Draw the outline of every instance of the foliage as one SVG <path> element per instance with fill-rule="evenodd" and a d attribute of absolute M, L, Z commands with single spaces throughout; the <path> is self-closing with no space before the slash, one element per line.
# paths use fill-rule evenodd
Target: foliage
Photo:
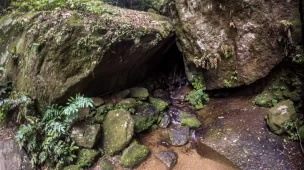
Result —
<path fill-rule="evenodd" d="M 191 105 L 195 107 L 196 110 L 201 109 L 205 106 L 202 106 L 210 101 L 208 94 L 203 91 L 203 89 L 198 89 L 200 90 L 192 90 L 187 97 L 186 100 L 189 101 Z"/>
<path fill-rule="evenodd" d="M 226 88 L 228 88 L 232 87 L 232 84 L 239 79 L 236 77 L 238 76 L 238 72 L 236 71 L 234 71 L 231 77 L 229 78 L 231 79 L 224 79 L 224 82 L 223 82 Z"/>
<path fill-rule="evenodd" d="M 73 10 L 78 10 L 84 12 L 88 12 L 101 14 L 102 13 L 115 14 L 118 12 L 110 10 L 104 6 L 102 2 L 98 0 L 94 1 L 95 0 L 16 0 L 11 3 L 11 7 L 10 8 L 22 11 L 50 11 L 58 9 L 62 9 L 65 8 Z"/>
<path fill-rule="evenodd" d="M 31 99 L 24 94 L 23 93 L 11 92 L 9 98 L 4 99 L 0 101 L 0 124 L 5 124 L 8 116 L 9 112 L 21 105 L 25 105 L 24 106 L 23 108 L 26 110 L 20 110 L 18 115 L 17 118 L 17 122 L 19 122 L 21 121 L 21 117 L 26 116 L 25 114 L 27 113 L 27 106 L 31 100 Z M 25 115 L 20 115 L 23 114 Z"/>
<path fill-rule="evenodd" d="M 92 100 L 77 94 L 75 98 L 73 97 L 69 99 L 67 105 L 64 107 L 56 105 L 53 105 L 47 108 L 43 115 L 42 119 L 37 119 L 34 123 L 27 125 L 21 125 L 19 130 L 16 135 L 16 140 L 20 146 L 26 149 L 30 156 L 32 165 L 43 164 L 53 165 L 57 164 L 57 166 L 64 165 L 69 163 L 73 161 L 75 157 L 75 152 L 78 148 L 69 136 L 69 132 L 71 123 L 78 117 L 78 113 L 81 108 L 88 107 L 93 107 Z"/>
<path fill-rule="evenodd" d="M 161 0 L 103 0 L 103 1 L 112 5 L 120 6 L 120 7 L 133 9 L 138 10 L 145 10 L 145 11 L 149 9 L 150 8 L 155 9 L 153 10 L 157 10 L 159 9 L 161 4 Z"/>
<path fill-rule="evenodd" d="M 304 121 L 300 119 L 296 119 L 298 120 L 290 122 L 285 122 L 284 127 L 285 128 L 287 133 L 288 133 L 290 139 L 295 141 L 300 140 L 300 136 L 298 131 L 298 127 L 302 127 L 300 126 L 304 125 Z"/>

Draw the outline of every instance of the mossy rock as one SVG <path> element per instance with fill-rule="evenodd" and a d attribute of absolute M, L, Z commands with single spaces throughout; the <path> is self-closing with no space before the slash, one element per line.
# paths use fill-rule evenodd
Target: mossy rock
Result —
<path fill-rule="evenodd" d="M 135 87 L 133 88 L 128 89 L 130 90 L 130 92 L 129 97 L 141 99 L 146 99 L 149 95 L 149 93 L 147 89 L 142 87 Z"/>
<path fill-rule="evenodd" d="M 85 170 L 79 165 L 70 165 L 68 166 L 63 168 L 63 170 Z"/>
<path fill-rule="evenodd" d="M 31 96 L 35 96 L 43 108 L 51 103 L 60 103 L 65 101 L 71 96 L 77 93 L 100 94 L 130 86 L 144 79 L 151 71 L 164 54 L 163 48 L 174 41 L 173 34 L 173 27 L 167 18 L 163 17 L 155 18 L 149 13 L 124 9 L 101 3 L 90 3 L 93 7 L 90 9 L 101 8 L 101 13 L 96 13 L 89 10 L 83 15 L 84 11 L 78 10 L 61 9 L 50 11 L 21 12 L 17 10 L 13 13 L 0 18 L 0 47 L 2 63 L 6 70 L 3 80 L 7 80 L 12 81 L 16 90 L 26 92 Z M 9 51 L 13 51 L 14 56 L 18 56 L 18 62 L 13 62 Z M 139 19 L 134 21 L 134 16 Z M 92 19 L 92 22 L 86 22 Z"/>
<path fill-rule="evenodd" d="M 148 106 L 137 106 L 136 109 L 136 113 L 132 115 L 131 114 L 133 121 L 134 119 L 135 124 L 134 129 L 136 133 L 139 133 L 150 128 L 158 119 L 158 115 L 159 115 L 155 107 L 151 105 L 146 105 Z"/>
<path fill-rule="evenodd" d="M 97 158 L 100 154 L 100 152 L 92 149 L 80 149 L 77 156 L 77 165 L 79 165 L 79 166 L 84 168 L 93 165 L 93 164 Z"/>
<path fill-rule="evenodd" d="M 115 166 L 106 158 L 105 157 L 101 159 L 100 162 L 100 166 L 101 170 L 115 170 Z"/>
<path fill-rule="evenodd" d="M 158 112 L 162 112 L 163 111 L 168 107 L 168 103 L 161 99 L 156 98 L 152 97 L 149 97 L 149 102 L 156 108 Z"/>
<path fill-rule="evenodd" d="M 257 95 L 254 100 L 253 103 L 259 106 L 264 107 L 269 107 L 273 106 L 272 99 L 273 101 L 273 98 L 271 94 L 272 93 L 263 93 L 258 95 Z"/>
<path fill-rule="evenodd" d="M 294 121 L 296 117 L 296 112 L 292 101 L 290 100 L 286 100 L 281 102 L 280 102 L 273 107 L 269 109 L 269 111 L 266 117 L 266 120 L 267 124 L 272 132 L 279 135 L 283 133 L 287 130 L 286 125 L 286 124 Z"/>
<path fill-rule="evenodd" d="M 196 116 L 189 113 L 184 112 L 180 112 L 180 121 L 183 126 L 187 126 L 191 128 L 199 128 L 201 126 L 201 122 L 196 118 Z"/>
<path fill-rule="evenodd" d="M 143 162 L 148 156 L 150 151 L 149 150 L 146 146 L 138 144 L 137 142 L 132 142 L 132 144 L 127 148 L 123 151 L 122 156 L 120 162 L 120 164 L 126 168 L 133 168 Z"/>
<path fill-rule="evenodd" d="M 81 147 L 88 148 L 93 148 L 100 134 L 100 124 L 98 124 L 88 125 L 84 123 L 80 123 L 73 126 L 71 132 L 71 137 L 76 143 L 76 145 Z"/>
<path fill-rule="evenodd" d="M 125 99 L 119 102 L 116 106 L 122 107 L 125 108 L 131 108 L 135 107 L 137 103 L 135 99 L 133 98 L 128 98 L 126 99 Z"/>
<path fill-rule="evenodd" d="M 108 112 L 105 118 L 103 125 L 103 148 L 106 154 L 111 156 L 119 152 L 125 148 L 128 145 L 132 138 L 134 133 L 134 121 L 131 116 L 129 112 L 125 110 L 120 109 L 118 110 L 113 110 Z"/>

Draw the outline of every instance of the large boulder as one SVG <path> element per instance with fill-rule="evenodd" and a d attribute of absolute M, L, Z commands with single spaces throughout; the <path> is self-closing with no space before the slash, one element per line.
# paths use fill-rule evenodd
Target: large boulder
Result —
<path fill-rule="evenodd" d="M 199 70 L 203 70 L 206 84 L 207 89 L 217 89 L 227 87 L 234 87 L 251 84 L 257 80 L 266 76 L 274 66 L 281 62 L 284 56 L 296 55 L 294 46 L 298 45 L 298 53 L 300 53 L 302 40 L 301 31 L 301 25 L 298 1 L 274 0 L 265 1 L 257 0 L 236 0 L 232 1 L 216 0 L 172 0 L 169 4 L 169 12 L 174 24 L 179 41 L 177 45 L 185 58 L 187 67 L 190 67 L 189 71 L 199 73 L 192 66 L 196 66 Z M 190 77 L 190 81 L 195 81 Z"/>
<path fill-rule="evenodd" d="M 272 132 L 279 135 L 283 133 L 287 130 L 288 123 L 289 123 L 293 122 L 296 118 L 296 112 L 292 101 L 290 100 L 286 100 L 281 102 L 280 102 L 273 107 L 269 109 L 269 112 L 266 117 L 266 120 L 269 127 Z"/>
<path fill-rule="evenodd" d="M 156 14 L 130 10 L 112 6 L 101 3 L 96 6 L 102 12 L 96 13 L 88 12 L 84 13 L 76 10 L 56 10 L 52 12 L 41 11 L 31 12 L 15 12 L 0 18 L 0 65 L 5 67 L 6 71 L 3 80 L 11 80 L 16 90 L 26 92 L 30 95 L 38 99 L 43 106 L 51 103 L 64 101 L 70 96 L 76 93 L 98 94 L 129 86 L 139 82 L 146 76 L 153 67 L 154 63 L 160 61 L 161 57 L 174 41 L 173 34 L 173 28 L 167 18 Z"/>
<path fill-rule="evenodd" d="M 108 112 L 105 118 L 103 126 L 103 148 L 106 154 L 111 156 L 117 153 L 122 150 L 128 145 L 132 138 L 134 133 L 134 122 L 129 112 L 121 109 L 119 110 L 113 110 Z"/>

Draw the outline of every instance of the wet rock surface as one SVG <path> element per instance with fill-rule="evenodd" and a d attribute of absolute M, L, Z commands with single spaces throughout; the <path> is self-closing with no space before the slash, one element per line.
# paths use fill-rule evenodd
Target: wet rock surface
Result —
<path fill-rule="evenodd" d="M 189 127 L 177 127 L 175 128 L 171 128 L 168 130 L 168 134 L 170 139 L 171 144 L 175 146 L 181 146 L 186 144 L 189 140 L 189 135 L 190 131 Z"/>
<path fill-rule="evenodd" d="M 121 165 L 127 168 L 132 168 L 138 165 L 144 161 L 150 153 L 149 148 L 143 145 L 141 145 L 135 141 L 131 143 L 130 146 L 125 149 L 122 153 L 121 159 L 120 161 Z"/>
<path fill-rule="evenodd" d="M 292 142 L 286 137 L 278 136 L 270 132 L 264 119 L 265 115 L 268 113 L 268 109 L 252 105 L 253 96 L 251 97 L 240 97 L 220 98 L 212 100 L 206 108 L 198 112 L 199 118 L 202 123 L 202 128 L 196 132 L 196 138 L 201 142 L 212 148 L 229 159 L 241 168 L 245 170 L 256 169 L 299 169 L 303 168 L 304 158 L 300 153 L 300 149 L 297 142 Z"/>
<path fill-rule="evenodd" d="M 178 157 L 176 153 L 172 151 L 162 151 L 158 153 L 157 152 L 156 157 L 159 159 L 169 168 L 171 168 L 176 164 L 177 160 Z"/>

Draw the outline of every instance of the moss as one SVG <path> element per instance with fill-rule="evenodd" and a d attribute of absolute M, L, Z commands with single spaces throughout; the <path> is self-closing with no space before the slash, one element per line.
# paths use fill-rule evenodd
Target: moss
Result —
<path fill-rule="evenodd" d="M 73 14 L 68 20 L 68 24 L 73 27 L 74 26 L 83 26 L 84 23 L 83 23 L 81 18 L 78 12 L 73 12 Z"/>
<path fill-rule="evenodd" d="M 131 115 L 135 123 L 134 128 L 135 132 L 138 133 L 139 133 L 150 128 L 158 119 L 158 116 L 156 115 L 151 116 L 147 115 L 139 114 L 134 114 L 136 115 Z"/>
<path fill-rule="evenodd" d="M 120 161 L 121 165 L 125 167 L 126 168 L 133 168 L 143 162 L 148 156 L 150 151 L 149 150 L 146 146 L 134 143 L 133 142 L 130 146 L 123 151 L 122 156 Z"/>
<path fill-rule="evenodd" d="M 303 142 L 304 138 L 304 125 L 300 127 L 299 130 L 300 137 Z"/>
<path fill-rule="evenodd" d="M 119 102 L 116 106 L 119 106 L 125 108 L 131 108 L 135 107 L 136 103 L 136 100 L 133 98 L 128 98 L 126 99 L 125 99 Z"/>
<path fill-rule="evenodd" d="M 192 90 L 187 97 L 186 100 L 189 101 L 192 106 L 195 107 L 196 110 L 202 109 L 204 106 L 205 103 L 206 105 L 209 101 L 210 100 L 208 94 L 207 94 L 201 89 L 199 90 Z"/>
<path fill-rule="evenodd" d="M 92 165 L 98 156 L 99 156 L 100 152 L 92 149 L 81 149 L 78 154 L 77 157 L 78 157 L 77 164 L 78 165 L 81 167 L 88 167 Z"/>
<path fill-rule="evenodd" d="M 168 106 L 168 103 L 160 99 L 152 97 L 149 97 L 149 100 L 152 105 L 155 106 L 156 110 L 157 108 L 157 112 L 161 112 L 165 110 Z"/>
<path fill-rule="evenodd" d="M 180 115 L 180 120 L 182 125 L 187 126 L 191 128 L 199 128 L 201 125 L 201 123 L 195 116 L 185 112 L 181 112 Z"/>
<path fill-rule="evenodd" d="M 264 107 L 269 107 L 273 106 L 272 95 L 270 94 L 263 93 L 258 95 L 257 95 L 254 100 L 253 103 L 259 106 Z"/>
<path fill-rule="evenodd" d="M 144 99 L 146 99 L 149 95 L 149 93 L 147 89 L 145 88 L 139 87 L 136 87 L 128 89 L 130 90 L 129 98 L 130 97 Z"/>

